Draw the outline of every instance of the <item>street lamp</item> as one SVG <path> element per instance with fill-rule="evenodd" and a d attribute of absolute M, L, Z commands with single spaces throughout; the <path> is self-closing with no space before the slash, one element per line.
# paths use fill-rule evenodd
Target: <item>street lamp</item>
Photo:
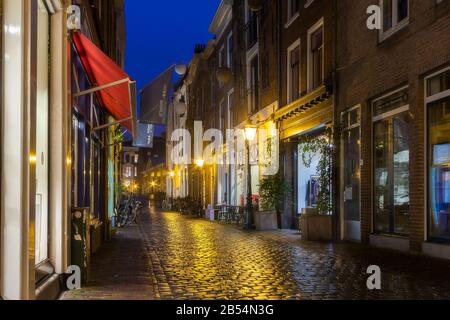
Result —
<path fill-rule="evenodd" d="M 252 188 L 251 165 L 250 147 L 250 143 L 254 141 L 256 137 L 257 133 L 257 128 L 254 126 L 248 125 L 250 126 L 246 126 L 244 131 L 247 153 L 247 194 L 246 213 L 247 215 L 246 220 L 245 229 L 248 230 L 252 229 L 253 225 L 253 209 Z"/>
<path fill-rule="evenodd" d="M 195 162 L 196 166 L 200 168 L 200 169 L 203 168 L 205 161 L 202 159 L 197 159 Z"/>
<path fill-rule="evenodd" d="M 174 181 L 175 173 L 176 172 L 172 171 L 169 173 L 170 179 L 170 189 L 171 193 L 170 197 L 173 198 L 174 198 Z"/>
<path fill-rule="evenodd" d="M 202 169 L 205 163 L 205 160 L 201 159 L 197 159 L 195 162 L 195 163 L 199 170 L 200 174 L 200 190 L 199 195 L 200 193 L 200 199 L 201 205 L 203 208 L 203 174 Z"/>

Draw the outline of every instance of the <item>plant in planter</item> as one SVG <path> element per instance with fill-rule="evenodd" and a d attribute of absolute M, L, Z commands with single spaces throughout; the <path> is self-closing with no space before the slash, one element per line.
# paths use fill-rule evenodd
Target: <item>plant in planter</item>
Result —
<path fill-rule="evenodd" d="M 290 194 L 292 190 L 288 184 L 287 184 L 279 175 L 264 177 L 259 188 L 260 196 L 260 211 L 255 214 L 255 222 L 257 230 L 273 230 L 278 228 L 278 215 L 281 214 L 282 206 L 286 199 L 286 196 Z"/>
<path fill-rule="evenodd" d="M 326 135 L 319 137 L 308 137 L 304 139 L 300 145 L 299 150 L 303 162 L 306 167 L 311 168 L 314 155 L 321 155 L 317 166 L 318 186 L 318 190 L 316 208 L 311 209 L 306 209 L 305 214 L 300 217 L 299 224 L 303 240 L 316 241 L 328 241 L 332 239 L 332 218 L 328 215 L 332 210 L 331 191 L 332 169 L 332 158 L 333 148 L 331 144 L 332 138 L 332 130 L 328 129 Z"/>
<path fill-rule="evenodd" d="M 320 159 L 317 168 L 317 175 L 319 178 L 319 192 L 317 202 L 317 209 L 319 213 L 325 215 L 332 211 L 331 191 L 332 169 L 332 155 L 333 149 L 330 141 L 332 141 L 332 132 L 330 128 L 326 133 L 326 134 L 320 137 L 316 137 L 312 138 L 308 137 L 304 138 L 300 145 L 299 152 L 301 155 L 304 165 L 308 168 L 310 168 L 312 163 L 313 155 L 320 154 Z"/>

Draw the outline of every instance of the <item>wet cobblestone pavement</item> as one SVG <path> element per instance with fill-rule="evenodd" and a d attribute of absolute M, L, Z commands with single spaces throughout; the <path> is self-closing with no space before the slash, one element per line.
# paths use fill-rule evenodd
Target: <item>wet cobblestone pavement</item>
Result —
<path fill-rule="evenodd" d="M 86 288 L 64 294 L 63 299 L 249 299 L 306 299 L 450 299 L 450 262 L 376 249 L 354 244 L 309 243 L 300 241 L 296 232 L 245 232 L 236 227 L 185 217 L 175 213 L 161 213 L 154 211 L 142 215 L 140 224 L 120 232 L 113 241 L 107 244 L 93 261 L 91 282 Z M 379 265 L 382 271 L 382 291 L 368 291 L 366 285 L 367 277 L 366 270 L 369 265 Z"/>

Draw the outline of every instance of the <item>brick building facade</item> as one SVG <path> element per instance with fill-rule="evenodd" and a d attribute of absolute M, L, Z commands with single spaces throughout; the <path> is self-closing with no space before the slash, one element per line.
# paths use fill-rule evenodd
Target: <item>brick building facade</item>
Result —
<path fill-rule="evenodd" d="M 450 155 L 448 122 L 447 118 L 449 85 L 450 39 L 447 32 L 450 21 L 449 2 L 432 0 L 417 1 L 399 0 L 381 1 L 381 30 L 369 30 L 367 22 L 371 16 L 367 12 L 373 1 L 268 0 L 264 1 L 222 1 L 211 27 L 217 37 L 194 56 L 188 76 L 188 125 L 193 129 L 193 120 L 202 120 L 205 128 L 224 128 L 224 104 L 232 116 L 228 124 L 239 130 L 250 124 L 263 129 L 275 125 L 281 142 L 268 148 L 279 155 L 279 172 L 293 189 L 279 218 L 279 228 L 297 228 L 297 218 L 304 213 L 317 213 L 320 194 L 320 167 L 323 160 L 329 161 L 329 212 L 321 212 L 329 218 L 331 239 L 357 241 L 404 251 L 420 252 L 436 256 L 450 257 L 449 247 L 441 244 L 449 240 L 448 202 L 450 195 L 448 184 L 448 162 Z M 238 160 L 251 161 L 252 191 L 257 198 L 259 182 L 265 176 L 258 162 L 262 150 L 252 145 L 256 160 L 246 158 L 244 150 L 236 150 L 236 165 L 221 171 L 213 166 L 194 169 L 203 176 L 202 190 L 205 204 L 217 205 L 225 201 L 233 205 L 244 205 L 247 188 L 247 167 Z M 229 83 L 221 86 L 216 78 L 225 59 L 233 75 Z M 320 152 L 305 151 L 305 144 L 321 140 L 323 145 L 328 145 L 329 160 Z M 234 92 L 233 103 L 223 104 L 230 92 Z M 225 179 L 226 188 L 218 187 Z M 305 158 L 311 159 L 308 166 Z"/>
<path fill-rule="evenodd" d="M 435 191 L 428 178 L 430 157 L 427 112 L 426 94 L 427 77 L 438 72 L 444 72 L 450 63 L 450 38 L 448 34 L 450 23 L 450 3 L 446 1 L 393 1 L 399 4 L 398 17 L 392 16 L 392 23 L 387 16 L 396 12 L 386 9 L 381 31 L 369 30 L 366 26 L 365 10 L 373 3 L 368 1 L 345 1 L 339 3 L 338 13 L 339 101 L 339 113 L 356 107 L 360 114 L 361 138 L 361 230 L 362 240 L 373 244 L 407 251 L 420 252 L 449 257 L 447 248 L 429 244 L 430 234 L 432 195 Z M 445 136 L 439 144 L 449 143 L 448 118 L 447 125 L 442 125 L 441 134 Z M 392 144 L 388 139 L 401 140 L 405 142 L 394 142 L 394 150 L 384 151 L 380 143 Z M 437 94 L 448 89 L 448 73 L 446 79 Z M 392 194 L 388 195 L 378 189 L 390 185 Z M 403 179 L 391 171 L 403 172 Z M 387 162 L 393 159 L 394 164 L 385 165 L 379 162 Z M 395 137 L 383 138 L 387 131 Z M 440 240 L 448 239 L 448 231 Z M 444 193 L 450 193 L 448 187 L 444 187 Z M 386 175 L 394 177 L 385 182 Z M 384 157 L 383 152 L 394 153 Z M 407 165 L 401 169 L 402 160 Z M 383 216 L 390 216 L 387 222 Z"/>

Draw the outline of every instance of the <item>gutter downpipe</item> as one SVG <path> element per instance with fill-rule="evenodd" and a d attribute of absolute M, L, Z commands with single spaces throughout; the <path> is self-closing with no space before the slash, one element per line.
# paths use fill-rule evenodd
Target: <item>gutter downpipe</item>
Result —
<path fill-rule="evenodd" d="M 338 52 L 337 48 L 338 26 L 338 7 L 337 0 L 333 0 L 332 8 L 334 24 L 333 27 L 332 51 L 333 58 L 332 65 L 333 63 L 332 72 L 333 94 L 333 138 L 334 142 L 333 161 L 333 179 L 334 183 L 333 194 L 333 213 L 334 211 L 333 220 L 333 241 L 340 241 L 341 239 L 339 226 L 341 221 L 340 217 L 341 213 L 340 210 L 339 187 L 335 187 L 340 185 L 339 181 L 340 175 L 340 160 L 339 156 L 340 152 L 340 133 L 338 104 L 339 103 L 338 96 L 338 91 L 339 93 L 337 72 L 338 68 L 337 63 L 337 56 Z"/>

